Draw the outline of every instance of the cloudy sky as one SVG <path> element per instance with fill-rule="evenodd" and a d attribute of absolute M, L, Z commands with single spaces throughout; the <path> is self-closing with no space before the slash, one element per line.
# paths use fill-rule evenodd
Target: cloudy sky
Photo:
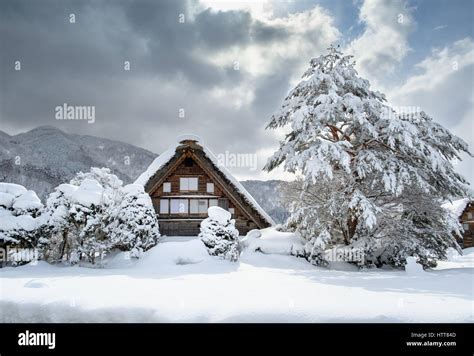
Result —
<path fill-rule="evenodd" d="M 288 91 L 300 77 L 311 58 L 322 54 L 330 44 L 339 44 L 348 53 L 355 55 L 359 73 L 371 81 L 373 88 L 385 92 L 392 105 L 419 107 L 467 141 L 474 151 L 473 103 L 474 61 L 473 1 L 469 0 L 401 0 L 225 1 L 152 1 L 146 0 L 128 1 L 0 0 L 0 129 L 12 135 L 42 125 L 51 125 L 72 133 L 89 134 L 123 141 L 160 153 L 175 141 L 176 136 L 183 133 L 196 133 L 215 153 L 255 154 L 259 161 L 258 169 L 231 169 L 240 178 L 279 178 L 285 176 L 278 172 L 271 174 L 261 172 L 261 167 L 278 144 L 278 135 L 263 128 Z M 64 104 L 96 107 L 96 118 L 93 124 L 82 121 L 60 121 L 55 119 L 55 107 Z M 458 166 L 459 171 L 474 183 L 473 160 L 466 157 Z M 22 70 L 15 68 L 19 61 Z"/>

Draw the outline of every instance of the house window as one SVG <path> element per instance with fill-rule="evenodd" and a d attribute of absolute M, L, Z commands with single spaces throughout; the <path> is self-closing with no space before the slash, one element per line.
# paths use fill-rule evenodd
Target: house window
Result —
<path fill-rule="evenodd" d="M 207 183 L 207 193 L 214 193 L 214 183 Z"/>
<path fill-rule="evenodd" d="M 180 190 L 183 191 L 197 191 L 198 189 L 198 178 L 196 177 L 181 177 L 180 180 Z"/>
<path fill-rule="evenodd" d="M 470 230 L 469 227 L 470 227 L 468 223 L 464 223 L 463 226 L 464 231 L 466 232 Z"/>
<path fill-rule="evenodd" d="M 470 221 L 473 217 L 473 216 L 472 212 L 468 212 L 467 215 L 467 217 Z"/>
<path fill-rule="evenodd" d="M 229 208 L 229 212 L 230 212 L 232 216 L 236 213 L 235 212 L 234 208 Z"/>
<path fill-rule="evenodd" d="M 160 199 L 160 206 L 159 213 L 162 214 L 169 214 L 169 200 L 167 199 Z"/>
<path fill-rule="evenodd" d="M 171 203 L 170 208 L 171 214 L 188 214 L 188 200 L 186 199 L 171 199 Z"/>
<path fill-rule="evenodd" d="M 163 183 L 163 192 L 171 192 L 171 184 L 170 182 L 167 182 Z"/>
<path fill-rule="evenodd" d="M 194 199 L 191 199 L 190 202 L 190 213 L 193 214 L 197 214 L 199 213 L 198 200 Z"/>
<path fill-rule="evenodd" d="M 209 199 L 209 207 L 216 206 L 218 206 L 218 199 Z"/>
<path fill-rule="evenodd" d="M 227 198 L 219 198 L 218 201 L 218 206 L 224 209 L 224 210 L 228 210 L 229 206 L 229 202 Z"/>
<path fill-rule="evenodd" d="M 198 199 L 198 206 L 199 214 L 203 214 L 207 213 L 208 207 L 208 201 L 204 199 L 200 199 L 199 201 Z"/>

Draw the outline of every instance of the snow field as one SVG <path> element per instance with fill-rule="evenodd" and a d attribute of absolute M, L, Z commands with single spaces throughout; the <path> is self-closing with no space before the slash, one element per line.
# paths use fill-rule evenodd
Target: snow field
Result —
<path fill-rule="evenodd" d="M 473 322 L 473 287 L 474 249 L 466 249 L 464 256 L 451 255 L 450 261 L 442 262 L 436 270 L 412 274 L 397 270 L 379 269 L 362 272 L 351 268 L 326 269 L 315 267 L 302 259 L 282 254 L 269 254 L 254 252 L 252 248 L 245 248 L 238 263 L 234 263 L 209 255 L 201 241 L 197 239 L 163 242 L 145 253 L 141 260 L 130 259 L 126 253 L 119 253 L 109 259 L 106 268 L 94 268 L 53 266 L 43 262 L 32 265 L 2 270 L 0 300 L 0 322 Z M 279 238 L 264 230 L 260 241 Z M 282 241 L 295 239 L 281 236 L 280 246 L 286 245 Z M 284 252 L 289 250 L 285 247 L 275 251 Z"/>

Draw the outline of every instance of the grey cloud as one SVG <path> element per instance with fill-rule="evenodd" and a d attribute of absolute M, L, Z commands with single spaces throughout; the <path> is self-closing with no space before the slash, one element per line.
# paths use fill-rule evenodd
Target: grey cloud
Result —
<path fill-rule="evenodd" d="M 216 153 L 227 151 L 254 153 L 259 149 L 275 145 L 274 138 L 263 128 L 289 88 L 289 81 L 299 60 L 306 62 L 309 58 L 277 58 L 273 75 L 257 75 L 232 69 L 233 63 L 218 66 L 211 60 L 215 54 L 251 44 L 264 46 L 274 41 L 284 42 L 288 35 L 284 27 L 260 22 L 244 11 L 216 12 L 205 10 L 192 17 L 190 10 L 195 3 L 180 1 L 59 1 L 3 0 L 0 4 L 0 129 L 13 133 L 46 124 L 55 126 L 69 132 L 88 134 L 121 140 L 159 153 L 172 143 L 178 134 L 190 131 L 201 136 Z M 79 121 L 58 121 L 54 119 L 54 108 L 64 103 L 75 105 L 95 105 L 97 121 L 93 124 Z M 230 103 L 233 99 L 233 90 L 249 90 L 239 87 L 250 82 L 255 95 L 254 100 L 241 106 L 233 107 Z M 217 99 L 209 93 L 216 88 L 223 92 L 223 96 Z M 13 62 L 19 59 L 22 63 L 22 71 L 14 71 Z M 131 72 L 123 71 L 124 60 L 131 61 Z M 77 22 L 68 24 L 68 13 L 75 13 Z M 179 13 L 185 13 L 186 24 L 178 24 Z M 179 108 L 185 108 L 186 116 L 183 120 L 178 117 Z"/>

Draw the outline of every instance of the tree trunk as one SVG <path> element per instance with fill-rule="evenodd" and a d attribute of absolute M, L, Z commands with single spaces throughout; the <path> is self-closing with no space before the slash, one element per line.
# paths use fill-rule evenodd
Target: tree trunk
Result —
<path fill-rule="evenodd" d="M 347 239 L 346 244 L 350 244 L 351 241 L 355 234 L 358 222 L 358 219 L 356 215 L 351 211 L 349 215 L 349 217 L 347 221 Z"/>

